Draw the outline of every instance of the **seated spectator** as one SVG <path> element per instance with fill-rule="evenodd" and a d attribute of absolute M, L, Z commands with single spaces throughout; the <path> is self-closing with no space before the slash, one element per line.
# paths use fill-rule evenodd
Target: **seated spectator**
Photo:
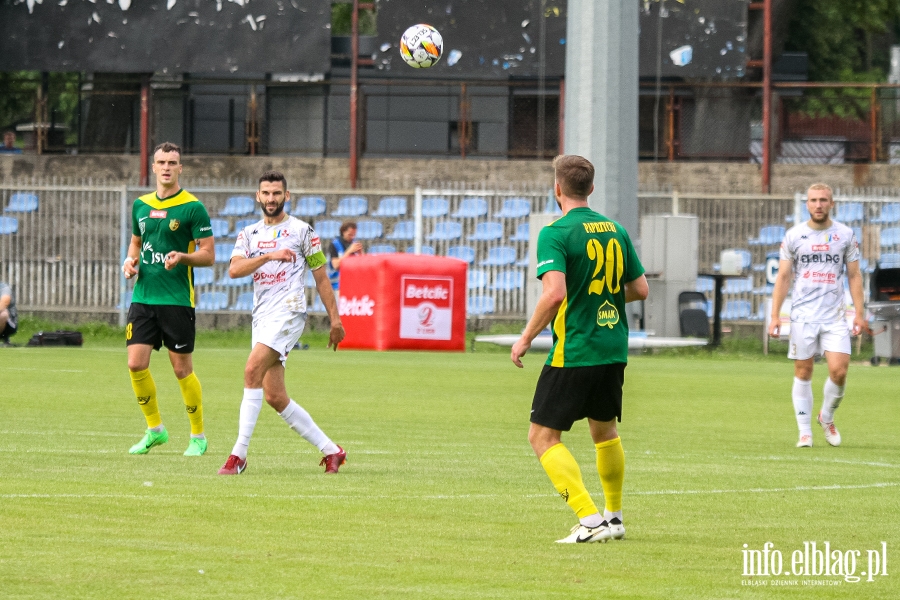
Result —
<path fill-rule="evenodd" d="M 13 291 L 7 283 L 0 282 L 0 346 L 11 346 L 8 338 L 17 332 L 17 313 Z"/>

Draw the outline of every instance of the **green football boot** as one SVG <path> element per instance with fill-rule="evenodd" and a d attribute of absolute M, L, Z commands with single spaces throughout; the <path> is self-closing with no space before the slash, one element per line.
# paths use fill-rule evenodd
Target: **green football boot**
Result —
<path fill-rule="evenodd" d="M 151 429 L 147 429 L 144 436 L 141 441 L 130 448 L 129 453 L 132 454 L 146 454 L 152 448 L 156 446 L 161 445 L 167 442 L 169 437 L 167 431 L 164 427 L 160 432 L 156 432 Z"/>
<path fill-rule="evenodd" d="M 184 456 L 202 456 L 206 452 L 208 445 L 207 439 L 205 438 L 191 438 L 187 449 L 184 453 Z"/>

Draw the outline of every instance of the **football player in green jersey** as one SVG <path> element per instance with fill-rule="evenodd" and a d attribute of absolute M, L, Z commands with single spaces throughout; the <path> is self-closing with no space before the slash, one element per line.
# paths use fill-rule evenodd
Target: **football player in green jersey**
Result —
<path fill-rule="evenodd" d="M 141 441 L 130 449 L 130 454 L 145 454 L 153 447 L 168 442 L 168 433 L 163 424 L 158 407 L 156 386 L 149 370 L 151 351 L 165 346 L 179 384 L 191 426 L 191 438 L 185 456 L 199 456 L 205 453 L 207 444 L 203 426 L 202 391 L 199 380 L 193 371 L 192 359 L 195 337 L 195 296 L 193 282 L 193 268 L 214 264 L 214 240 L 209 216 L 204 206 L 197 198 L 180 188 L 179 179 L 182 170 L 180 147 L 171 143 L 163 143 L 154 150 L 152 169 L 156 177 L 156 191 L 135 200 L 132 211 L 132 237 L 123 266 L 125 278 L 137 277 L 127 318 L 126 337 L 129 370 L 134 391 L 147 423 L 147 429 Z"/>
<path fill-rule="evenodd" d="M 579 517 L 579 522 L 560 543 L 604 542 L 625 537 L 621 506 L 624 471 L 624 454 L 615 423 L 621 419 L 622 388 L 628 348 L 628 327 L 625 312 L 625 303 L 648 298 L 649 288 L 644 273 L 629 236 L 622 226 L 589 208 L 587 198 L 593 192 L 594 166 L 582 156 L 564 155 L 554 159 L 555 179 L 554 192 L 564 216 L 540 230 L 537 251 L 537 276 L 542 280 L 542 293 L 521 338 L 512 346 L 511 361 L 519 367 L 534 338 L 552 322 L 553 345 L 538 381 L 532 406 L 529 441 L 557 491 Z M 596 463 L 605 497 L 605 511 L 600 513 L 586 489 L 577 462 L 561 441 L 561 431 L 569 431 L 575 421 L 587 418 L 596 453 Z"/>

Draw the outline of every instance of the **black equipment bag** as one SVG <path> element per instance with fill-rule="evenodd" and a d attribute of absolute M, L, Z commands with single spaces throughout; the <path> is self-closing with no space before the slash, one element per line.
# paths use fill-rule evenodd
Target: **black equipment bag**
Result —
<path fill-rule="evenodd" d="M 83 346 L 83 337 L 81 332 L 73 331 L 58 330 L 53 332 L 39 332 L 34 334 L 27 344 L 29 346 Z"/>

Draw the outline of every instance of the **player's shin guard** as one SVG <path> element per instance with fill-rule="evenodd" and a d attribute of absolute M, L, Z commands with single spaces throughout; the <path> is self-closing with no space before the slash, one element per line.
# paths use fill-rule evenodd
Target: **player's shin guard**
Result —
<path fill-rule="evenodd" d="M 178 381 L 190 422 L 192 435 L 199 435 L 204 433 L 202 399 L 202 389 L 199 381 L 194 372 Z"/>
<path fill-rule="evenodd" d="M 305 439 L 324 453 L 331 453 L 325 451 L 333 447 L 337 448 L 330 439 L 316 424 L 308 413 L 291 398 L 287 407 L 280 415 L 291 428 Z"/>
<path fill-rule="evenodd" d="M 130 375 L 133 389 L 140 407 L 145 417 L 148 428 L 154 428 L 160 426 L 162 422 L 158 407 L 156 385 L 148 368 L 137 372 L 130 371 Z"/>
<path fill-rule="evenodd" d="M 813 407 L 813 397 L 811 381 L 805 381 L 795 377 L 792 390 L 792 400 L 799 431 L 801 435 L 811 435 L 811 418 Z"/>
<path fill-rule="evenodd" d="M 242 459 L 246 459 L 249 443 L 257 421 L 263 402 L 263 390 L 260 388 L 244 388 L 244 393 L 240 408 L 239 429 L 238 437 L 234 447 L 231 453 Z"/>
<path fill-rule="evenodd" d="M 821 414 L 822 421 L 829 423 L 833 423 L 834 412 L 838 407 L 843 399 L 845 387 L 836 385 L 829 377 L 824 384 L 823 399 Z"/>
<path fill-rule="evenodd" d="M 598 513 L 597 509 L 584 484 L 579 466 L 573 456 L 563 444 L 559 443 L 548 449 L 539 459 L 541 464 L 555 488 L 560 495 L 574 511 L 579 518 Z"/>
<path fill-rule="evenodd" d="M 614 439 L 595 444 L 597 468 L 604 494 L 606 511 L 615 513 L 622 510 L 622 495 L 625 467 L 625 457 L 620 437 Z"/>

